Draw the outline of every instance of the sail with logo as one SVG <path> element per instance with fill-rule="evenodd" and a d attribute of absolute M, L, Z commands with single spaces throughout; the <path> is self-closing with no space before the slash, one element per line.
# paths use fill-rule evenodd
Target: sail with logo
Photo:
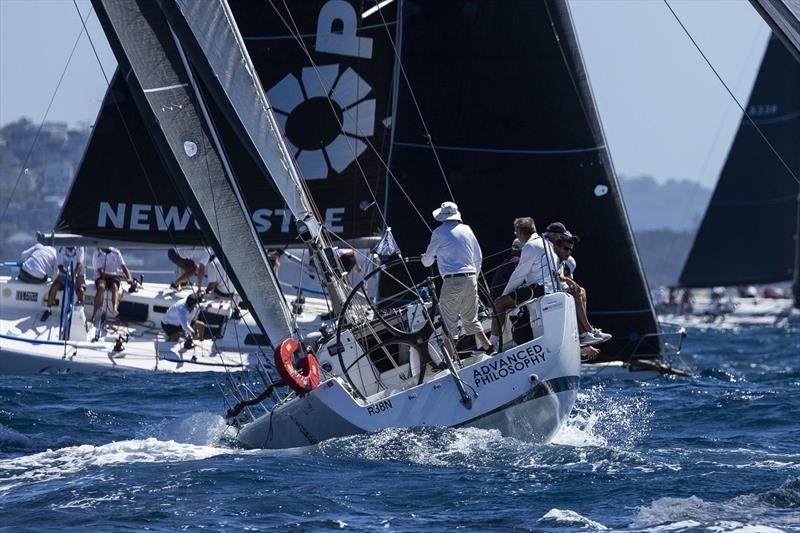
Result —
<path fill-rule="evenodd" d="M 749 115 L 783 160 L 779 159 L 747 117 L 743 118 L 714 192 L 680 277 L 680 284 L 685 287 L 736 286 L 782 282 L 795 280 L 795 306 L 800 305 L 800 289 L 797 282 L 799 249 L 798 236 L 800 229 L 800 192 L 798 185 L 782 162 L 795 170 L 800 169 L 800 66 L 777 38 L 771 36 L 747 108 Z"/>
<path fill-rule="evenodd" d="M 241 23 L 240 28 L 262 84 L 271 101 L 312 197 L 316 200 L 322 222 L 335 235 L 354 244 L 378 234 L 380 221 L 376 206 L 385 201 L 385 169 L 381 162 L 387 160 L 390 144 L 394 65 L 392 45 L 394 22 L 391 10 L 386 10 L 387 26 L 360 27 L 354 6 L 346 2 L 293 2 L 291 11 L 278 13 L 267 3 L 231 2 L 231 9 Z M 166 178 L 168 173 L 134 105 L 129 85 L 138 83 L 123 70 L 117 72 L 107 92 L 86 153 L 54 229 L 58 233 L 128 246 L 190 244 L 203 243 L 203 236 L 177 191 Z M 235 134 L 220 116 L 220 111 L 211 99 L 208 108 L 219 128 L 229 159 L 241 187 L 256 230 L 265 245 L 290 245 L 297 242 L 295 220 L 271 181 L 238 142 L 231 142 Z M 289 24 L 298 24 L 302 47 L 293 36 L 298 32 Z"/>

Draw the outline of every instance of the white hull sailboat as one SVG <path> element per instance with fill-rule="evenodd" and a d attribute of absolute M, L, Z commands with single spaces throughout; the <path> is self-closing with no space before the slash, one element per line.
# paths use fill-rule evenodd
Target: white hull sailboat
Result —
<path fill-rule="evenodd" d="M 240 309 L 229 299 L 210 296 L 201 304 L 202 318 L 209 325 L 206 340 L 194 342 L 194 347 L 186 349 L 182 341 L 168 341 L 160 327 L 161 320 L 171 304 L 188 297 L 190 290 L 175 291 L 166 284 L 148 283 L 133 293 L 123 292 L 119 317 L 114 317 L 104 308 L 105 320 L 99 320 L 97 325 L 86 323 L 91 316 L 95 288 L 91 285 L 86 288 L 85 306 L 74 305 L 71 312 L 62 314 L 59 306 L 53 307 L 53 313 L 44 323 L 41 319 L 49 288 L 49 284 L 30 284 L 5 276 L 0 278 L 0 374 L 71 373 L 90 373 L 116 371 L 218 372 L 245 370 L 264 363 L 263 351 L 268 342 L 246 309 Z M 298 330 L 305 333 L 315 330 L 320 324 L 319 314 L 327 311 L 324 301 L 308 297 L 304 305 L 304 312 L 295 316 Z M 60 291 L 58 301 L 63 297 Z"/>
<path fill-rule="evenodd" d="M 563 292 L 545 296 L 529 305 L 540 319 L 535 329 L 539 334 L 532 340 L 494 355 L 476 354 L 462 361 L 462 366 L 453 373 L 449 369 L 426 377 L 420 384 L 417 375 L 408 376 L 395 368 L 379 374 L 371 364 L 357 372 L 356 382 L 352 384 L 341 375 L 341 368 L 328 349 L 334 342 L 320 349 L 319 364 L 334 370 L 318 387 L 303 395 L 287 397 L 258 417 L 248 410 L 242 423 L 236 419 L 238 443 L 251 448 L 286 448 L 310 445 L 331 438 L 376 431 L 389 427 L 451 426 L 469 426 L 498 430 L 504 435 L 532 441 L 545 441 L 554 434 L 571 411 L 579 389 L 580 359 L 577 327 L 573 298 Z M 351 367 L 361 352 L 352 343 L 345 343 L 343 362 Z M 368 395 L 364 394 L 379 383 L 382 389 Z M 406 366 L 414 373 L 413 366 L 411 362 Z"/>

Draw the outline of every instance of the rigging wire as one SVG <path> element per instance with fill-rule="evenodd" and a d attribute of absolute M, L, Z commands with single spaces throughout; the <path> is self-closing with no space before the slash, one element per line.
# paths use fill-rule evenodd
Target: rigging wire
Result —
<path fill-rule="evenodd" d="M 739 108 L 748 121 L 755 129 L 792 178 L 800 185 L 800 179 L 795 173 L 768 139 L 747 111 L 742 105 L 708 58 L 676 13 L 670 4 L 668 0 L 662 0 L 689 39 L 722 85 Z"/>
<path fill-rule="evenodd" d="M 43 117 L 32 142 L 27 152 L 19 173 L 3 210 L 0 220 L 4 219 L 12 200 L 19 185 L 22 177 L 26 172 L 28 163 L 45 124 L 47 118 L 76 50 L 84 31 L 87 31 L 85 23 L 91 14 L 93 9 L 91 7 L 85 19 L 78 9 L 78 13 L 82 21 L 82 27 L 74 43 L 65 65 L 60 75 Z"/>
<path fill-rule="evenodd" d="M 399 69 L 408 88 L 411 98 L 416 110 L 423 128 L 426 140 L 430 146 L 439 170 L 451 199 L 455 203 L 455 198 L 445 172 L 426 122 L 423 115 L 414 91 L 403 64 L 400 53 L 390 32 L 382 10 L 378 0 L 375 0 L 376 6 L 394 53 Z M 399 6 L 397 12 L 399 18 L 403 15 Z M 400 28 L 401 24 L 398 19 L 397 27 Z"/>

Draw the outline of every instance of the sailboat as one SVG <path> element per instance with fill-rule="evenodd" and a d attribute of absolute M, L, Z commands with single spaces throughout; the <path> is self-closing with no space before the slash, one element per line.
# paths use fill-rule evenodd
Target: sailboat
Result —
<path fill-rule="evenodd" d="M 751 322 L 763 319 L 770 321 L 790 314 L 792 307 L 800 306 L 800 187 L 786 167 L 798 171 L 800 165 L 800 65 L 777 37 L 772 35 L 769 42 L 746 109 L 749 116 L 743 117 L 714 192 L 680 276 L 680 285 L 687 288 L 734 287 L 793 282 L 793 298 L 735 297 L 726 320 Z M 714 298 L 698 299 L 693 314 L 712 317 L 719 314 L 717 307 L 725 304 L 722 291 L 717 289 Z M 769 140 L 779 157 L 764 140 L 762 134 Z"/>
<path fill-rule="evenodd" d="M 217 255 L 221 257 L 241 295 L 245 296 L 260 330 L 273 339 L 282 339 L 274 355 L 284 380 L 299 394 L 281 399 L 267 416 L 243 424 L 240 442 L 255 447 L 292 447 L 340 435 L 391 427 L 427 425 L 484 425 L 508 432 L 521 426 L 512 420 L 521 416 L 533 429 L 526 434 L 545 439 L 555 432 L 572 407 L 578 387 L 579 358 L 573 297 L 563 293 L 547 295 L 534 304 L 541 332 L 533 340 L 497 355 L 474 355 L 461 361 L 461 368 L 442 351 L 448 370 L 425 380 L 426 353 L 435 333 L 432 317 L 437 312 L 435 295 L 428 300 L 418 295 L 403 307 L 360 313 L 352 293 L 345 296 L 329 260 L 331 247 L 327 233 L 308 201 L 295 161 L 257 77 L 233 15 L 225 1 L 200 3 L 96 0 L 94 6 L 120 63 L 140 85 L 131 92 L 169 170 L 171 177 Z M 323 342 L 319 353 L 336 354 L 341 367 L 318 365 L 312 353 L 304 355 L 275 275 L 267 262 L 208 107 L 213 101 L 255 163 L 269 175 L 297 219 L 302 222 L 301 231 L 339 316 L 336 336 Z M 414 339 L 405 338 L 409 357 L 404 369 L 389 375 L 378 375 L 366 344 L 405 325 Z M 348 370 L 368 366 L 373 372 L 356 382 Z M 303 373 L 293 368 L 293 358 L 300 356 Z M 374 393 L 364 387 L 370 383 L 381 389 Z M 377 342 L 386 350 L 387 340 Z M 425 324 L 419 329 L 416 316 Z"/>

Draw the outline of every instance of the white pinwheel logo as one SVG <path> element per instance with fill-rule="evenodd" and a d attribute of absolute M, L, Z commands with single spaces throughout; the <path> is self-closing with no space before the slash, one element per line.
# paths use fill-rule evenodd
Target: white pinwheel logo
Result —
<path fill-rule="evenodd" d="M 301 79 L 290 73 L 268 91 L 267 96 L 283 128 L 295 157 L 306 179 L 326 179 L 331 169 L 339 174 L 368 148 L 364 139 L 373 135 L 375 119 L 375 99 L 365 99 L 372 89 L 352 68 L 347 68 L 340 76 L 338 64 L 302 68 Z"/>

